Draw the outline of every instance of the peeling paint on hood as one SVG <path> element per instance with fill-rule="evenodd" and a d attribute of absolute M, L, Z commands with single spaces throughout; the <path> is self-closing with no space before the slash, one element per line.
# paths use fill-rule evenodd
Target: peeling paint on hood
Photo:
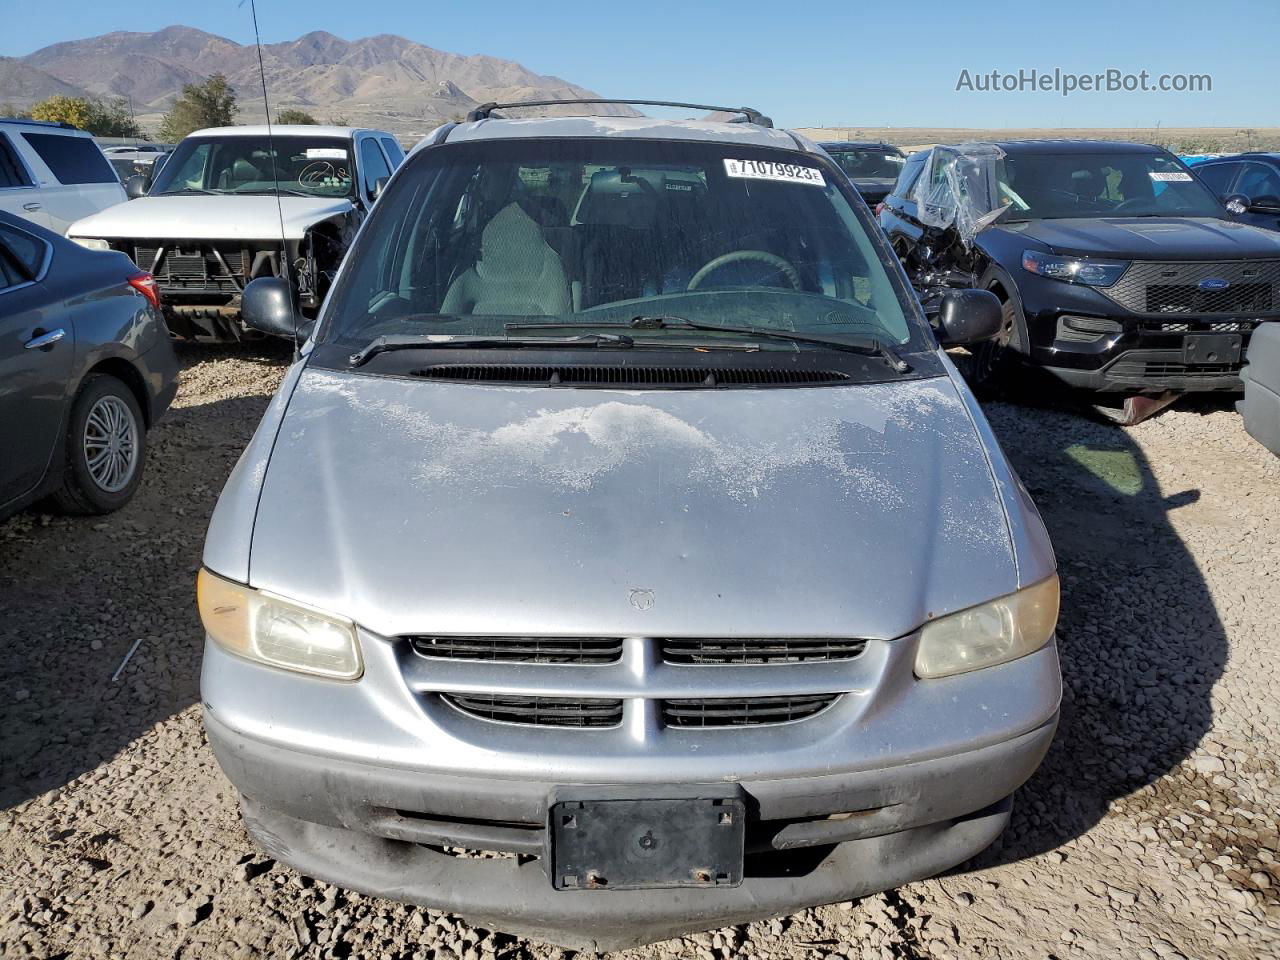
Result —
<path fill-rule="evenodd" d="M 983 448 L 954 385 L 946 378 L 851 386 L 752 390 L 627 391 L 532 388 L 442 383 L 307 369 L 293 394 L 272 454 L 254 529 L 250 582 L 344 614 L 376 632 L 476 632 L 495 633 L 898 636 L 928 617 L 1009 592 L 1017 586 L 1008 529 Z M 654 604 L 642 612 L 628 602 L 635 587 L 654 591 Z"/>

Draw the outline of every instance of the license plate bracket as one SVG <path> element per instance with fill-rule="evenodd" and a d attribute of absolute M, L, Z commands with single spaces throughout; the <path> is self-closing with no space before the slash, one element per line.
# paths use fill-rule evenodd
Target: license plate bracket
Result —
<path fill-rule="evenodd" d="M 742 798 L 561 800 L 549 807 L 549 875 L 557 890 L 628 890 L 685 887 L 734 887 L 743 882 L 745 807 Z"/>
<path fill-rule="evenodd" d="M 1243 336 L 1239 333 L 1221 333 L 1219 334 L 1190 334 L 1185 337 L 1183 345 L 1183 362 L 1187 364 L 1216 364 L 1225 363 L 1232 364 L 1240 362 L 1242 355 Z"/>

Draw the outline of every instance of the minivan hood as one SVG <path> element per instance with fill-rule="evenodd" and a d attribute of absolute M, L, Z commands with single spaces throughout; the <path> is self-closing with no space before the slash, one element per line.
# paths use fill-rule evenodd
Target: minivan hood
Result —
<path fill-rule="evenodd" d="M 149 196 L 118 204 L 74 223 L 68 230 L 68 235 L 106 239 L 129 238 L 279 240 L 283 215 L 285 237 L 300 240 L 308 227 L 324 219 L 349 212 L 352 208 L 352 201 L 341 198 L 312 198 L 281 196 L 278 210 L 276 197 L 270 195 L 228 196 Z"/>
<path fill-rule="evenodd" d="M 1231 260 L 1280 257 L 1280 234 L 1246 224 L 1211 218 L 1069 218 L 1002 224 L 996 228 L 1039 241 L 1056 253 L 1103 258 L 1153 260 Z"/>
<path fill-rule="evenodd" d="M 1009 533 L 987 457 L 965 404 L 948 378 L 840 387 L 647 391 L 555 389 L 447 383 L 306 369 L 298 381 L 275 439 L 253 527 L 249 583 L 349 617 L 376 633 L 757 636 L 900 636 L 930 617 L 1011 592 L 1018 582 Z"/>

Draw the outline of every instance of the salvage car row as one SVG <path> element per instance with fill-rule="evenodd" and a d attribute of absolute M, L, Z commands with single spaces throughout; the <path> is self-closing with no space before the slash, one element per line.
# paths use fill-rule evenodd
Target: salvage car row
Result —
<path fill-rule="evenodd" d="M 1097 341 L 1120 354 L 1175 349 L 1187 366 L 1256 329 L 1157 331 L 1182 343 L 1147 343 L 1110 290 L 1141 264 L 1146 223 L 1174 224 L 1207 248 L 1147 260 L 1161 264 L 1228 260 L 1212 244 L 1233 238 L 1245 268 L 1204 292 L 1231 298 L 1280 260 L 1280 235 L 1234 223 L 1175 157 L 1131 145 L 964 145 L 906 159 L 877 221 L 833 156 L 751 110 L 704 106 L 737 122 L 565 117 L 509 120 L 495 103 L 436 130 L 401 163 L 372 131 L 209 131 L 183 141 L 144 197 L 73 227 L 82 246 L 147 250 L 193 326 L 216 338 L 246 328 L 298 339 L 296 359 L 217 502 L 197 581 L 205 639 L 201 700 L 208 742 L 240 796 L 246 829 L 273 859 L 340 886 L 472 916 L 492 926 L 582 948 L 610 949 L 872 893 L 947 869 L 987 847 L 1009 821 L 1013 795 L 1044 757 L 1059 721 L 1058 568 L 1042 521 L 945 346 L 1035 350 L 1041 324 L 1079 317 L 1126 318 Z M 220 239 L 238 226 L 211 206 L 229 200 L 285 229 L 286 253 L 245 233 L 237 271 Z M 131 278 L 119 345 L 156 317 L 147 274 Z M 1183 302 L 1178 266 L 1141 278 L 1138 305 Z M 174 282 L 173 256 L 193 277 L 229 279 L 219 313 Z M 80 327 L 24 346 L 33 357 L 80 351 Z M 136 437 L 112 408 L 104 437 L 111 464 Z M 1272 304 L 1258 288 L 1247 305 L 1210 322 L 1252 324 Z M 66 444 L 95 457 L 101 437 L 73 425 Z M 26 288 L 49 284 L 47 261 L 21 273 Z M 1111 248 L 1088 248 L 1094 219 Z"/>

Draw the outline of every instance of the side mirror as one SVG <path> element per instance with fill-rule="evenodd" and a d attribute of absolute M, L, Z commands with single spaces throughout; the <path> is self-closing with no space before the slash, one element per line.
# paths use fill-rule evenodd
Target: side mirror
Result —
<path fill-rule="evenodd" d="M 960 345 L 978 343 L 992 338 L 999 334 L 1003 326 L 1002 308 L 999 299 L 989 291 L 978 289 L 959 289 L 947 292 L 941 299 L 938 315 L 939 321 L 939 339 L 946 345 Z"/>
<path fill-rule="evenodd" d="M 246 325 L 267 334 L 292 339 L 297 335 L 300 340 L 309 336 L 314 322 L 302 318 L 295 309 L 293 292 L 289 283 L 280 277 L 259 277 L 246 285 L 241 298 L 241 315 Z"/>
<path fill-rule="evenodd" d="M 1224 205 L 1229 213 L 1233 215 L 1240 215 L 1246 213 L 1252 205 L 1252 201 L 1247 195 L 1241 194 L 1233 194 L 1223 198 Z"/>
<path fill-rule="evenodd" d="M 372 198 L 375 202 L 379 198 L 390 178 L 388 177 L 380 177 L 375 180 L 372 192 Z"/>
<path fill-rule="evenodd" d="M 125 184 L 125 188 L 128 199 L 132 200 L 140 198 L 146 195 L 150 188 L 152 181 L 150 176 L 138 174 L 129 177 Z"/>

